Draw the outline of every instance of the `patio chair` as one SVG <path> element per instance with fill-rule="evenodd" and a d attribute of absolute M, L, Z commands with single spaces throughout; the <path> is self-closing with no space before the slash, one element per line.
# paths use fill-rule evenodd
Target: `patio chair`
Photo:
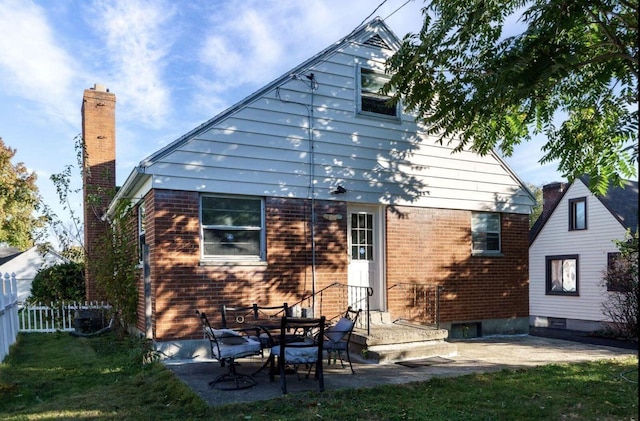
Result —
<path fill-rule="evenodd" d="M 348 307 L 344 314 L 336 324 L 326 329 L 325 334 L 325 338 L 323 346 L 328 355 L 328 364 L 331 364 L 331 359 L 333 355 L 334 365 L 336 361 L 336 355 L 340 360 L 343 369 L 345 366 L 342 353 L 346 353 L 347 358 L 352 374 L 355 374 L 351 361 L 349 348 L 353 329 L 362 310 L 353 310 L 352 307 Z"/>
<path fill-rule="evenodd" d="M 256 383 L 252 376 L 237 372 L 237 368 L 240 364 L 235 360 L 240 358 L 257 355 L 261 355 L 261 346 L 260 342 L 243 335 L 239 332 L 231 329 L 213 329 L 205 313 L 196 310 L 196 314 L 200 317 L 204 333 L 210 344 L 212 358 L 220 362 L 221 367 L 228 366 L 227 372 L 220 375 L 210 382 L 208 386 L 223 390 L 235 390 L 248 388 L 254 386 Z"/>
<path fill-rule="evenodd" d="M 323 341 L 325 322 L 325 317 L 315 318 L 296 318 L 284 316 L 281 321 L 281 326 L 279 338 L 279 343 L 271 348 L 270 363 L 271 361 L 270 379 L 273 383 L 275 374 L 275 362 L 277 357 L 277 365 L 280 378 L 281 389 L 283 394 L 287 394 L 286 376 L 288 367 L 292 367 L 296 375 L 301 366 L 307 367 L 306 377 L 309 377 L 311 369 L 315 368 L 314 377 L 318 380 L 320 392 L 324 391 L 324 381 L 322 364 L 323 354 Z"/>

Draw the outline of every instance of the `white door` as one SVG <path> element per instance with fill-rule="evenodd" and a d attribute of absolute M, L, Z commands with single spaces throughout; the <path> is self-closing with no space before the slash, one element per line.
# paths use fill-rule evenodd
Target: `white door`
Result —
<path fill-rule="evenodd" d="M 349 230 L 349 266 L 348 270 L 349 304 L 356 309 L 366 309 L 367 286 L 372 289 L 373 294 L 369 299 L 370 310 L 385 310 L 384 267 L 384 231 L 383 208 L 374 206 L 350 205 L 348 210 L 349 216 L 348 226 Z"/>

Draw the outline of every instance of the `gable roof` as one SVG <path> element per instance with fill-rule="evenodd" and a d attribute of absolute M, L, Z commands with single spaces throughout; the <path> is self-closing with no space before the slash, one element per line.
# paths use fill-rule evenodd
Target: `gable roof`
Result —
<path fill-rule="evenodd" d="M 304 73 L 307 69 L 320 62 L 321 59 L 347 45 L 353 43 L 365 44 L 396 51 L 400 48 L 401 42 L 380 16 L 359 26 L 346 36 L 274 80 L 234 105 L 228 108 L 214 117 L 188 132 L 166 146 L 145 158 L 132 171 L 121 188 L 117 192 L 107 212 L 109 215 L 114 209 L 115 203 L 143 184 L 148 176 L 145 173 L 145 169 L 177 149 L 194 137 L 206 131 L 228 117 L 265 94 L 275 89 L 296 75 Z"/>
<path fill-rule="evenodd" d="M 18 256 L 23 252 L 19 249 L 14 247 L 0 247 L 0 266 L 4 265 L 4 264 Z"/>
<path fill-rule="evenodd" d="M 638 228 L 638 203 L 639 197 L 638 182 L 630 180 L 622 180 L 623 187 L 619 187 L 609 186 L 606 196 L 591 194 L 598 199 L 619 223 L 625 228 L 635 232 Z M 566 187 L 558 199 L 547 213 L 542 213 L 531 228 L 529 238 L 529 245 L 533 243 L 542 229 L 564 197 L 566 193 L 575 182 L 575 181 Z M 589 183 L 589 179 L 586 175 L 577 179 L 588 187 Z"/>

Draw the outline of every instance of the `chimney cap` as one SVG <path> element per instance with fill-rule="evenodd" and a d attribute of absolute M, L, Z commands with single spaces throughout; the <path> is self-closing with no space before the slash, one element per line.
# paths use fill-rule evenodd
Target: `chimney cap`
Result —
<path fill-rule="evenodd" d="M 101 92 L 109 92 L 109 90 L 104 86 L 106 85 L 95 83 L 93 88 L 90 88 L 90 89 Z"/>

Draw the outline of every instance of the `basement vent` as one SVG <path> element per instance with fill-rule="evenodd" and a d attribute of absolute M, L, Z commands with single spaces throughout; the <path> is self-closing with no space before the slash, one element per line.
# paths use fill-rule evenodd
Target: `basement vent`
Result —
<path fill-rule="evenodd" d="M 381 48 L 390 49 L 390 48 L 386 42 L 378 35 L 374 35 L 374 36 L 370 38 L 363 44 L 368 45 L 369 45 Z"/>

